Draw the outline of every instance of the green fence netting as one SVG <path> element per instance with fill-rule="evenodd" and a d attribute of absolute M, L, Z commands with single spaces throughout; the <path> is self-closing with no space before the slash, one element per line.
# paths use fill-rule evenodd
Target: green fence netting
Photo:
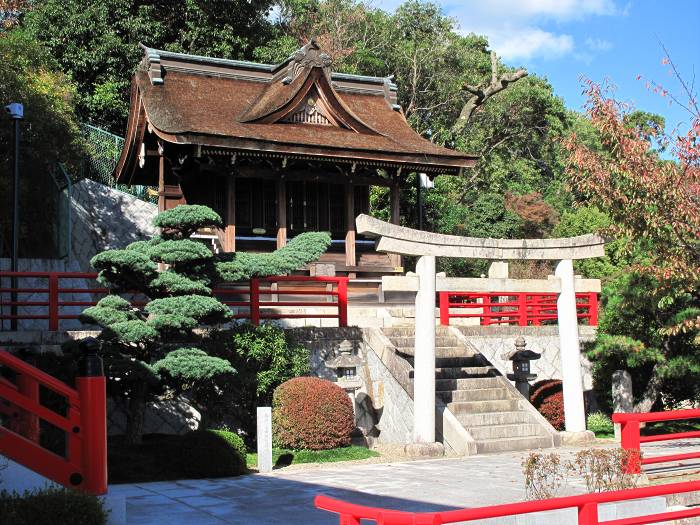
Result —
<path fill-rule="evenodd" d="M 124 144 L 124 139 L 100 128 L 87 124 L 81 124 L 81 129 L 88 148 L 88 154 L 83 164 L 79 178 L 87 178 L 151 203 L 157 203 L 156 187 L 116 184 L 113 174 Z"/>

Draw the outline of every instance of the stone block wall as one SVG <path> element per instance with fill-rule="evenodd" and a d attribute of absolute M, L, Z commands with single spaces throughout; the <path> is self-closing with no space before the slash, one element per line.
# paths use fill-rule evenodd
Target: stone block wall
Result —
<path fill-rule="evenodd" d="M 460 331 L 475 348 L 482 354 L 504 375 L 512 372 L 512 363 L 504 359 L 502 355 L 515 349 L 515 339 L 520 336 L 524 337 L 528 349 L 541 354 L 541 358 L 531 362 L 531 372 L 538 375 L 535 381 L 550 379 L 562 379 L 559 336 L 556 326 L 530 326 L 526 327 L 512 326 L 491 326 L 485 327 L 458 327 Z M 591 390 L 593 386 L 591 364 L 583 354 L 581 360 L 584 390 Z M 595 331 L 594 327 L 579 326 L 581 342 L 592 341 L 595 337 Z"/>

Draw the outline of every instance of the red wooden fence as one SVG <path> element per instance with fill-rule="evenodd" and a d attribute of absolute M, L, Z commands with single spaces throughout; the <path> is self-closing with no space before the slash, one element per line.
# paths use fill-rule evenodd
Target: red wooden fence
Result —
<path fill-rule="evenodd" d="M 0 369 L 5 369 L 0 385 L 0 412 L 3 423 L 0 427 L 0 454 L 66 487 L 75 488 L 98 495 L 107 493 L 107 454 L 105 377 L 83 374 L 76 378 L 76 390 L 4 350 L 0 350 Z M 66 407 L 65 415 L 43 405 L 40 399 L 40 389 L 45 389 L 62 399 Z M 54 427 L 51 433 L 55 438 L 57 429 L 63 432 L 63 450 L 50 450 L 42 445 L 44 434 L 49 428 L 46 424 Z"/>
<path fill-rule="evenodd" d="M 621 445 L 624 449 L 639 452 L 642 443 L 677 440 L 678 439 L 700 438 L 700 431 L 694 431 L 644 436 L 640 436 L 640 423 L 692 419 L 700 419 L 700 409 L 689 409 L 661 412 L 635 413 L 615 413 L 612 417 L 613 422 L 621 424 Z M 632 473 L 640 473 L 641 465 L 671 462 L 700 458 L 700 452 L 690 452 L 690 453 L 655 456 L 650 457 L 645 454 L 640 461 L 632 462 L 627 465 L 627 472 Z"/>
<path fill-rule="evenodd" d="M 256 326 L 263 319 L 317 318 L 338 319 L 339 326 L 347 326 L 347 300 L 348 277 L 277 276 L 264 278 L 253 278 L 247 283 L 232 283 L 213 290 L 213 294 L 218 297 L 226 304 L 237 309 L 233 317 L 249 319 Z M 46 320 L 48 330 L 53 331 L 59 330 L 61 321 L 79 318 L 76 307 L 80 309 L 95 305 L 100 296 L 108 294 L 108 290 L 95 284 L 85 288 L 77 287 L 72 280 L 87 280 L 93 284 L 97 273 L 63 272 L 0 272 L 0 279 L 14 277 L 20 282 L 24 279 L 40 279 L 45 281 L 46 286 L 34 286 L 0 287 L 0 322 L 10 320 Z M 322 314 L 308 311 L 301 313 L 274 312 L 269 309 L 289 307 L 308 308 L 323 308 Z M 16 294 L 16 301 L 8 299 L 12 293 Z M 79 299 L 65 297 L 69 294 L 77 295 Z M 18 313 L 11 313 L 13 305 Z"/>
<path fill-rule="evenodd" d="M 460 318 L 474 318 L 479 320 L 479 324 L 483 326 L 504 324 L 521 326 L 549 324 L 556 324 L 557 318 L 557 293 L 506 292 L 489 293 L 467 292 L 450 292 L 444 291 L 439 293 L 440 307 L 440 319 L 442 325 L 449 325 L 451 319 Z M 578 318 L 594 326 L 598 324 L 598 298 L 596 292 L 576 293 L 578 314 Z"/>
<path fill-rule="evenodd" d="M 598 505 L 603 504 L 673 494 L 692 492 L 700 490 L 700 481 L 687 482 L 645 487 L 625 490 L 588 494 L 535 501 L 515 503 L 486 507 L 424 513 L 415 513 L 356 505 L 320 495 L 315 498 L 315 504 L 317 508 L 338 514 L 340 525 L 360 525 L 361 520 L 370 520 L 382 525 L 437 525 L 511 516 L 576 507 L 578 511 L 578 525 L 637 525 L 664 522 L 700 516 L 700 507 L 665 512 L 651 515 L 605 521 L 600 521 Z"/>

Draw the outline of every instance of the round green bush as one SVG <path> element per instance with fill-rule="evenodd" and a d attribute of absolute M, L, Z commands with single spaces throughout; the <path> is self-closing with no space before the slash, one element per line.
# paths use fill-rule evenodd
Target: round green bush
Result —
<path fill-rule="evenodd" d="M 223 431 L 197 430 L 184 435 L 181 440 L 179 448 L 179 455 L 177 459 L 181 465 L 181 472 L 186 476 L 192 478 L 223 477 L 237 476 L 246 472 L 246 463 L 245 446 L 238 436 L 233 437 L 232 433 Z"/>
<path fill-rule="evenodd" d="M 587 429 L 595 433 L 596 435 L 601 434 L 614 434 L 614 426 L 609 416 L 601 412 L 596 412 L 588 415 L 587 422 Z"/>
<path fill-rule="evenodd" d="M 314 450 L 323 450 L 348 446 L 351 442 L 351 433 L 354 428 L 354 416 L 352 404 L 346 392 L 337 385 L 329 381 L 312 377 L 298 377 L 285 382 L 275 389 L 273 396 L 273 440 L 276 447 L 297 450 L 303 449 Z"/>

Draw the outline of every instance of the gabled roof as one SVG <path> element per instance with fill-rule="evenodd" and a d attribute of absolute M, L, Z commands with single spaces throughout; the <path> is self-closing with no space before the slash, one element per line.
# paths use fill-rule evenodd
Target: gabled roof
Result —
<path fill-rule="evenodd" d="M 270 65 L 173 53 L 144 47 L 145 55 L 134 76 L 127 139 L 115 175 L 122 182 L 132 181 L 138 169 L 138 158 L 147 129 L 166 142 L 224 148 L 241 155 L 284 156 L 402 168 L 412 171 L 453 174 L 475 164 L 476 157 L 435 145 L 412 130 L 396 101 L 397 86 L 388 78 L 331 73 L 330 58 L 320 50 L 314 40 L 279 65 Z"/>

